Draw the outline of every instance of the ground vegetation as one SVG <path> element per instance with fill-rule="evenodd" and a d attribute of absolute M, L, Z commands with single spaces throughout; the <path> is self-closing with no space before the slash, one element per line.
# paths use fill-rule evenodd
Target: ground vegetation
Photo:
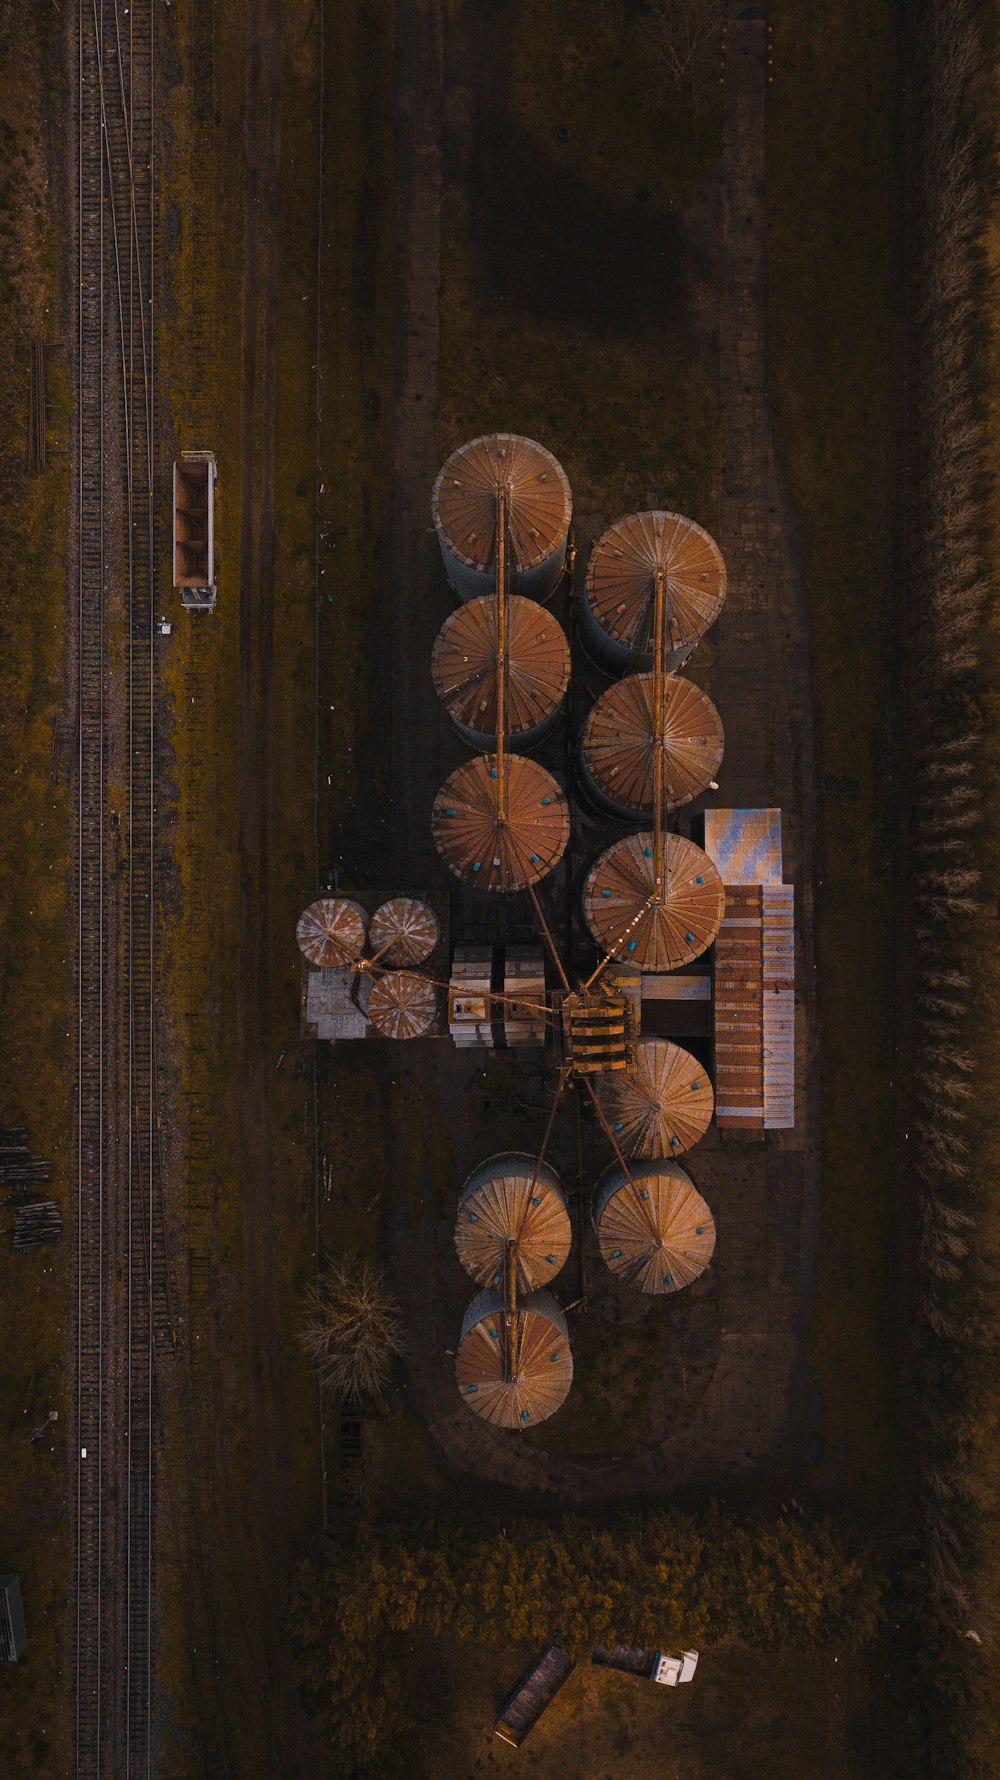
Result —
<path fill-rule="evenodd" d="M 741 1642 L 761 1650 L 817 1645 L 844 1648 L 869 1642 L 879 1618 L 881 1589 L 877 1573 L 827 1522 L 810 1522 L 794 1511 L 775 1519 L 744 1522 L 715 1507 L 698 1519 L 672 1510 L 638 1514 L 606 1527 L 573 1520 L 546 1528 L 525 1520 L 467 1522 L 454 1518 L 422 1525 L 347 1524 L 301 1569 L 288 1621 L 301 1654 L 305 1684 L 349 1774 L 412 1772 L 404 1651 L 421 1633 L 481 1642 L 494 1639 L 501 1622 L 508 1645 L 559 1643 L 578 1659 L 586 1659 L 594 1643 L 631 1642 L 655 1649 Z"/>
<path fill-rule="evenodd" d="M 402 1330 L 398 1305 L 390 1290 L 384 1270 L 351 1252 L 330 1258 L 309 1295 L 309 1311 L 300 1331 L 301 1346 L 315 1371 L 322 1390 L 328 1390 L 353 1403 L 369 1403 L 380 1399 L 390 1379 L 393 1359 L 405 1351 L 406 1343 Z"/>
<path fill-rule="evenodd" d="M 52 1191 L 64 1214 L 62 1242 L 21 1255 L 12 1251 L 10 1207 L 0 1216 L 0 1428 L 3 1432 L 0 1567 L 20 1573 L 29 1643 L 18 1665 L 0 1665 L 0 1772 L 12 1779 L 64 1770 L 68 1761 L 68 1717 L 59 1677 L 70 1547 L 66 1453 L 72 1382 L 66 1359 L 72 1305 L 73 1205 L 72 1131 L 67 1115 L 72 1079 L 73 986 L 69 960 L 69 784 L 75 741 L 64 698 L 67 635 L 65 613 L 72 409 L 69 361 L 60 340 L 64 292 L 61 230 L 65 213 L 61 15 L 55 8 L 24 7 L 6 2 L 0 6 L 0 381 L 0 508 L 4 517 L 5 575 L 0 627 L 0 1124 L 25 1125 L 32 1150 L 53 1162 Z M 44 351 L 45 458 L 29 460 L 33 341 Z"/>
<path fill-rule="evenodd" d="M 908 899 L 913 966 L 903 988 L 908 1032 L 907 1169 L 912 1184 L 913 1288 L 918 1318 L 909 1359 L 914 1379 L 917 1531 L 908 1574 L 924 1686 L 921 1741 L 926 1773 L 985 1776 L 993 1772 L 998 1733 L 996 1640 L 1000 1634 L 1000 1548 L 994 1490 L 1000 1405 L 995 1386 L 998 1345 L 994 1324 L 1000 1239 L 993 1186 L 998 1151 L 995 1102 L 997 985 L 994 973 L 995 796 L 997 747 L 995 445 L 997 262 L 990 245 L 994 199 L 996 8 L 927 0 L 915 11 L 908 36 L 909 294 L 909 456 L 905 521 L 907 738 L 913 770 Z"/>

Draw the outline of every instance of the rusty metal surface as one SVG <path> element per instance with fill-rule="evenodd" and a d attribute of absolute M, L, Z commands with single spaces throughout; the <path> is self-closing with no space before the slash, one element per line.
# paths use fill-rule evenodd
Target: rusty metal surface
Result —
<path fill-rule="evenodd" d="M 488 571 L 496 552 L 496 498 L 498 488 L 506 482 L 510 490 L 509 522 L 511 543 L 517 568 L 524 571 L 540 564 L 566 539 L 572 514 L 572 495 L 567 478 L 556 458 L 541 444 L 518 435 L 504 433 L 481 436 L 462 445 L 447 459 L 435 482 L 431 499 L 434 523 L 443 546 L 470 567 Z"/>
<path fill-rule="evenodd" d="M 594 1215 L 603 1259 L 616 1276 L 636 1290 L 656 1294 L 672 1293 L 691 1283 L 710 1264 L 717 1235 L 712 1212 L 684 1170 L 674 1163 L 665 1161 L 636 1162 L 630 1171 L 641 1198 L 641 1207 L 620 1163 L 613 1164 L 602 1177 L 596 1190 Z"/>
<path fill-rule="evenodd" d="M 584 915 L 597 946 L 641 970 L 670 970 L 698 958 L 714 940 L 723 917 L 725 894 L 717 869 L 702 850 L 681 836 L 669 834 L 663 840 L 664 885 L 656 900 L 652 835 L 647 832 L 628 836 L 601 854 L 586 877 L 583 895 Z"/>
<path fill-rule="evenodd" d="M 432 654 L 431 670 L 435 688 L 448 714 L 465 727 L 494 737 L 497 731 L 497 603 L 487 595 L 469 601 L 449 615 L 436 638 Z M 509 599 L 506 680 L 508 731 L 512 740 L 553 718 L 562 704 L 570 677 L 570 654 L 566 637 L 557 620 L 536 602 L 516 595 Z"/>
<path fill-rule="evenodd" d="M 652 511 L 626 516 L 606 531 L 594 547 L 588 568 L 585 595 L 596 622 L 616 641 L 640 655 L 650 652 L 653 636 L 655 579 L 658 568 L 665 572 L 667 641 L 670 651 L 685 648 L 702 637 L 717 618 L 725 600 L 727 583 L 725 564 L 717 544 L 698 523 L 672 512 Z"/>
<path fill-rule="evenodd" d="M 611 801 L 640 815 L 652 814 L 654 770 L 654 675 L 630 675 L 607 689 L 594 704 L 584 727 L 581 744 L 584 766 L 598 786 Z M 710 697 L 690 681 L 672 674 L 665 681 L 663 723 L 663 769 L 665 804 L 668 810 L 688 803 L 706 789 L 718 771 L 724 753 L 724 732 L 721 718 Z"/>
<path fill-rule="evenodd" d="M 599 1099 L 622 1150 L 628 1156 L 645 1158 L 668 1157 L 678 1154 L 698 1143 L 710 1126 L 715 1101 L 709 1076 L 694 1056 L 669 1040 L 653 1038 L 639 1041 L 633 1066 L 624 1074 L 604 1078 L 598 1082 Z"/>
<path fill-rule="evenodd" d="M 502 1294 L 488 1289 L 475 1297 L 466 1312 L 455 1368 L 458 1389 L 466 1406 L 491 1424 L 515 1430 L 533 1426 L 553 1415 L 565 1400 L 572 1382 L 573 1364 L 565 1320 L 551 1295 L 537 1290 L 518 1304 L 514 1317 L 513 1347 L 516 1355 L 513 1377 L 504 1378 L 504 1307 Z"/>
<path fill-rule="evenodd" d="M 559 863 L 570 838 L 570 815 L 567 801 L 555 778 L 535 761 L 514 755 L 507 763 L 507 814 L 500 811 L 494 756 L 486 755 L 467 762 L 450 775 L 436 797 L 432 812 L 432 828 L 437 849 L 450 870 L 471 887 L 500 891 L 514 891 L 539 882 Z"/>

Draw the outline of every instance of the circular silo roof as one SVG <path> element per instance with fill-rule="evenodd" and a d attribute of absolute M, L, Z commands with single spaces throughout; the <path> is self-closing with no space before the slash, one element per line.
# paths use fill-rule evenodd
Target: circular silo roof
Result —
<path fill-rule="evenodd" d="M 452 773 L 438 792 L 432 811 L 432 829 L 438 850 L 451 871 L 471 887 L 512 892 L 542 880 L 561 860 L 571 832 L 568 803 L 555 778 L 535 761 L 518 755 L 506 756 L 507 814 L 501 817 L 496 757 L 485 754 L 465 763 Z"/>
<path fill-rule="evenodd" d="M 489 1423 L 509 1429 L 522 1429 L 542 1422 L 560 1409 L 572 1384 L 573 1366 L 566 1321 L 553 1298 L 547 1291 L 537 1291 L 520 1301 L 514 1314 L 512 1376 L 504 1379 L 504 1308 L 502 1295 L 489 1289 L 476 1295 L 465 1312 L 455 1368 L 458 1387 L 465 1404 Z"/>
<path fill-rule="evenodd" d="M 497 603 L 491 595 L 469 600 L 449 616 L 439 632 L 433 648 L 431 669 L 435 687 L 450 717 L 467 728 L 495 736 L 497 729 Z M 570 678 L 570 652 L 562 627 L 540 604 L 515 595 L 508 600 L 507 707 L 508 733 L 515 735 L 534 729 L 558 712 Z"/>
<path fill-rule="evenodd" d="M 496 512 L 498 492 L 505 482 L 509 490 L 509 534 L 515 565 L 522 571 L 534 568 L 550 556 L 566 537 L 573 511 L 570 485 L 558 461 L 545 447 L 523 436 L 502 433 L 482 436 L 462 445 L 449 457 L 439 473 L 432 492 L 432 512 L 438 535 L 445 547 L 469 567 L 487 571 L 494 565 L 496 550 Z"/>
<path fill-rule="evenodd" d="M 383 1036 L 401 1040 L 426 1036 L 433 1024 L 437 1010 L 437 996 L 434 984 L 426 977 L 414 972 L 399 970 L 386 972 L 372 981 L 367 1010 L 369 1020 Z"/>
<path fill-rule="evenodd" d="M 581 745 L 586 768 L 609 798 L 641 815 L 652 814 L 654 790 L 655 674 L 647 673 L 628 676 L 607 689 L 596 701 L 585 723 Z M 709 696 L 689 680 L 669 674 L 664 679 L 663 738 L 663 778 L 666 810 L 679 807 L 701 794 L 715 777 L 724 752 L 724 733 L 720 715 Z"/>
<path fill-rule="evenodd" d="M 664 570 L 666 599 L 664 636 L 668 652 L 697 642 L 717 618 L 725 600 L 727 584 L 726 566 L 716 543 L 703 528 L 688 518 L 668 511 L 650 511 L 627 516 L 607 530 L 594 546 L 587 572 L 586 597 L 594 618 L 615 641 L 640 656 L 653 649 L 655 581 L 658 568 Z"/>
<path fill-rule="evenodd" d="M 516 1242 L 517 1284 L 523 1294 L 549 1282 L 566 1262 L 571 1242 L 570 1218 L 556 1173 L 544 1162 L 526 1153 L 503 1153 L 482 1162 L 467 1179 L 461 1191 L 454 1242 L 462 1265 L 481 1284 L 502 1289 L 508 1243 Z"/>
<path fill-rule="evenodd" d="M 634 1065 L 627 1071 L 598 1077 L 597 1087 L 601 1104 L 619 1147 L 626 1156 L 642 1158 L 672 1157 L 699 1142 L 710 1126 L 714 1105 L 713 1089 L 706 1071 L 691 1054 L 666 1039 L 641 1039 L 636 1048 Z"/>
<path fill-rule="evenodd" d="M 626 1284 L 645 1293 L 666 1294 L 688 1285 L 706 1269 L 715 1248 L 716 1230 L 712 1213 L 684 1170 L 671 1161 L 636 1161 L 630 1166 L 631 1182 L 619 1162 L 612 1165 L 600 1179 L 595 1195 L 594 1214 L 602 1255 L 609 1268 Z"/>
<path fill-rule="evenodd" d="M 364 949 L 368 916 L 359 904 L 347 898 L 319 899 L 305 910 L 298 921 L 296 935 L 299 946 L 308 960 L 317 967 L 339 966 L 356 960 Z"/>
<path fill-rule="evenodd" d="M 654 836 L 648 832 L 626 836 L 597 858 L 584 883 L 583 904 L 586 920 L 596 944 L 605 952 L 641 970 L 672 970 L 700 956 L 716 938 L 725 910 L 725 891 L 718 870 L 706 853 L 684 837 L 668 833 L 662 838 L 663 884 L 654 902 Z"/>
<path fill-rule="evenodd" d="M 388 966 L 416 965 L 425 962 L 440 940 L 440 923 L 434 910 L 428 903 L 413 897 L 400 895 L 382 904 L 372 916 L 369 935 L 373 952 L 379 954 L 381 962 Z"/>

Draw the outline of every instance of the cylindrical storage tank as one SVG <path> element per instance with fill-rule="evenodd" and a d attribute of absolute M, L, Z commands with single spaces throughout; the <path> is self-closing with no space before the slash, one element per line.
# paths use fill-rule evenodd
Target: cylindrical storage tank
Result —
<path fill-rule="evenodd" d="M 571 1244 L 570 1218 L 558 1177 L 549 1165 L 526 1153 L 511 1152 L 496 1155 L 476 1166 L 461 1189 L 454 1241 L 460 1262 L 478 1283 L 502 1289 L 508 1244 L 516 1242 L 517 1290 L 523 1294 L 548 1283 L 565 1264 Z"/>
<path fill-rule="evenodd" d="M 380 962 L 389 967 L 423 964 L 440 941 L 440 924 L 434 909 L 424 901 L 408 896 L 398 896 L 381 905 L 372 917 L 369 935 L 373 953 L 378 955 Z"/>
<path fill-rule="evenodd" d="M 508 495 L 511 588 L 530 598 L 544 600 L 553 591 L 562 573 L 572 512 L 571 486 L 557 460 L 545 447 L 523 436 L 505 433 L 482 436 L 459 447 L 448 459 L 434 482 L 432 512 L 447 576 L 454 590 L 464 600 L 496 592 L 496 521 L 498 492 L 506 483 Z"/>
<path fill-rule="evenodd" d="M 699 1142 L 709 1128 L 714 1108 L 714 1096 L 709 1077 L 695 1057 L 670 1041 L 658 1038 L 641 1040 L 637 1045 L 634 1065 L 626 1072 L 601 1075 L 596 1082 L 600 1103 L 619 1148 L 628 1157 L 651 1158 L 675 1156 Z"/>
<path fill-rule="evenodd" d="M 651 902 L 655 885 L 653 833 L 629 834 L 598 857 L 588 874 L 583 889 L 583 908 L 588 927 L 600 951 L 643 971 L 670 971 L 699 957 L 713 942 L 723 921 L 725 892 L 717 867 L 704 851 L 683 837 L 670 833 L 662 836 L 663 882 L 657 901 Z"/>
<path fill-rule="evenodd" d="M 494 598 L 476 598 L 449 615 L 438 634 L 432 653 L 432 674 L 436 691 L 460 736 L 472 746 L 488 750 L 496 747 L 498 713 L 497 690 L 497 612 Z M 564 632 L 555 618 L 536 602 L 515 595 L 508 600 L 507 696 L 507 735 L 511 748 L 531 749 L 551 730 L 563 705 L 570 674 L 570 652 Z"/>
<path fill-rule="evenodd" d="M 453 772 L 437 794 L 432 812 L 432 829 L 438 851 L 451 871 L 470 887 L 512 893 L 540 881 L 558 865 L 570 837 L 570 815 L 567 801 L 555 778 L 534 760 L 515 755 L 506 757 L 507 792 L 506 813 L 502 815 L 496 756 L 486 755 L 468 761 Z"/>
<path fill-rule="evenodd" d="M 684 1170 L 666 1159 L 630 1163 L 629 1174 L 617 1161 L 603 1173 L 595 1191 L 593 1215 L 603 1259 L 623 1283 L 646 1293 L 663 1294 L 679 1290 L 697 1278 L 710 1263 L 717 1236 L 712 1213 Z"/>
<path fill-rule="evenodd" d="M 580 634 L 588 653 L 597 665 L 612 673 L 653 668 L 655 590 L 657 570 L 664 571 L 666 666 L 679 668 L 718 617 L 726 596 L 727 574 L 720 550 L 708 533 L 695 522 L 673 512 L 653 511 L 626 516 L 605 532 L 592 549 L 580 610 Z"/>
<path fill-rule="evenodd" d="M 609 812 L 628 820 L 649 819 L 653 812 L 654 782 L 655 674 L 630 675 L 605 690 L 592 707 L 581 734 L 580 776 L 594 800 Z M 725 749 L 722 721 L 711 698 L 691 682 L 673 674 L 665 677 L 662 731 L 665 812 L 680 807 L 701 794 L 715 778 Z"/>
<path fill-rule="evenodd" d="M 553 1297 L 545 1290 L 536 1291 L 517 1303 L 512 1333 L 513 1361 L 510 1378 L 504 1379 L 504 1301 L 502 1293 L 490 1288 L 478 1293 L 467 1307 L 463 1321 L 455 1371 L 459 1391 L 468 1407 L 493 1425 L 516 1430 L 536 1425 L 556 1412 L 564 1402 L 572 1383 L 573 1367 L 567 1322 Z"/>
<path fill-rule="evenodd" d="M 403 1040 L 426 1036 L 433 1025 L 437 1010 L 437 994 L 435 986 L 427 977 L 408 971 L 388 971 L 372 980 L 367 1009 L 368 1018 L 377 1031 L 389 1038 Z"/>
<path fill-rule="evenodd" d="M 368 925 L 368 915 L 361 905 L 347 898 L 332 898 L 315 901 L 303 912 L 297 924 L 296 937 L 301 950 L 310 963 L 318 967 L 340 966 L 358 959 L 363 951 Z"/>

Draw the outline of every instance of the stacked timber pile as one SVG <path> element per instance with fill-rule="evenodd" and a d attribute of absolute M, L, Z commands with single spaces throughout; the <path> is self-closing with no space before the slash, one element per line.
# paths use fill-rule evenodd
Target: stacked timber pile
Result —
<path fill-rule="evenodd" d="M 28 1144 L 26 1127 L 7 1127 L 0 1130 L 0 1204 L 14 1210 L 14 1223 L 9 1228 L 15 1251 L 24 1252 L 58 1238 L 62 1229 L 62 1217 L 58 1203 L 50 1198 L 40 1197 L 34 1189 L 50 1184 L 52 1170 L 50 1163 L 33 1155 Z"/>

